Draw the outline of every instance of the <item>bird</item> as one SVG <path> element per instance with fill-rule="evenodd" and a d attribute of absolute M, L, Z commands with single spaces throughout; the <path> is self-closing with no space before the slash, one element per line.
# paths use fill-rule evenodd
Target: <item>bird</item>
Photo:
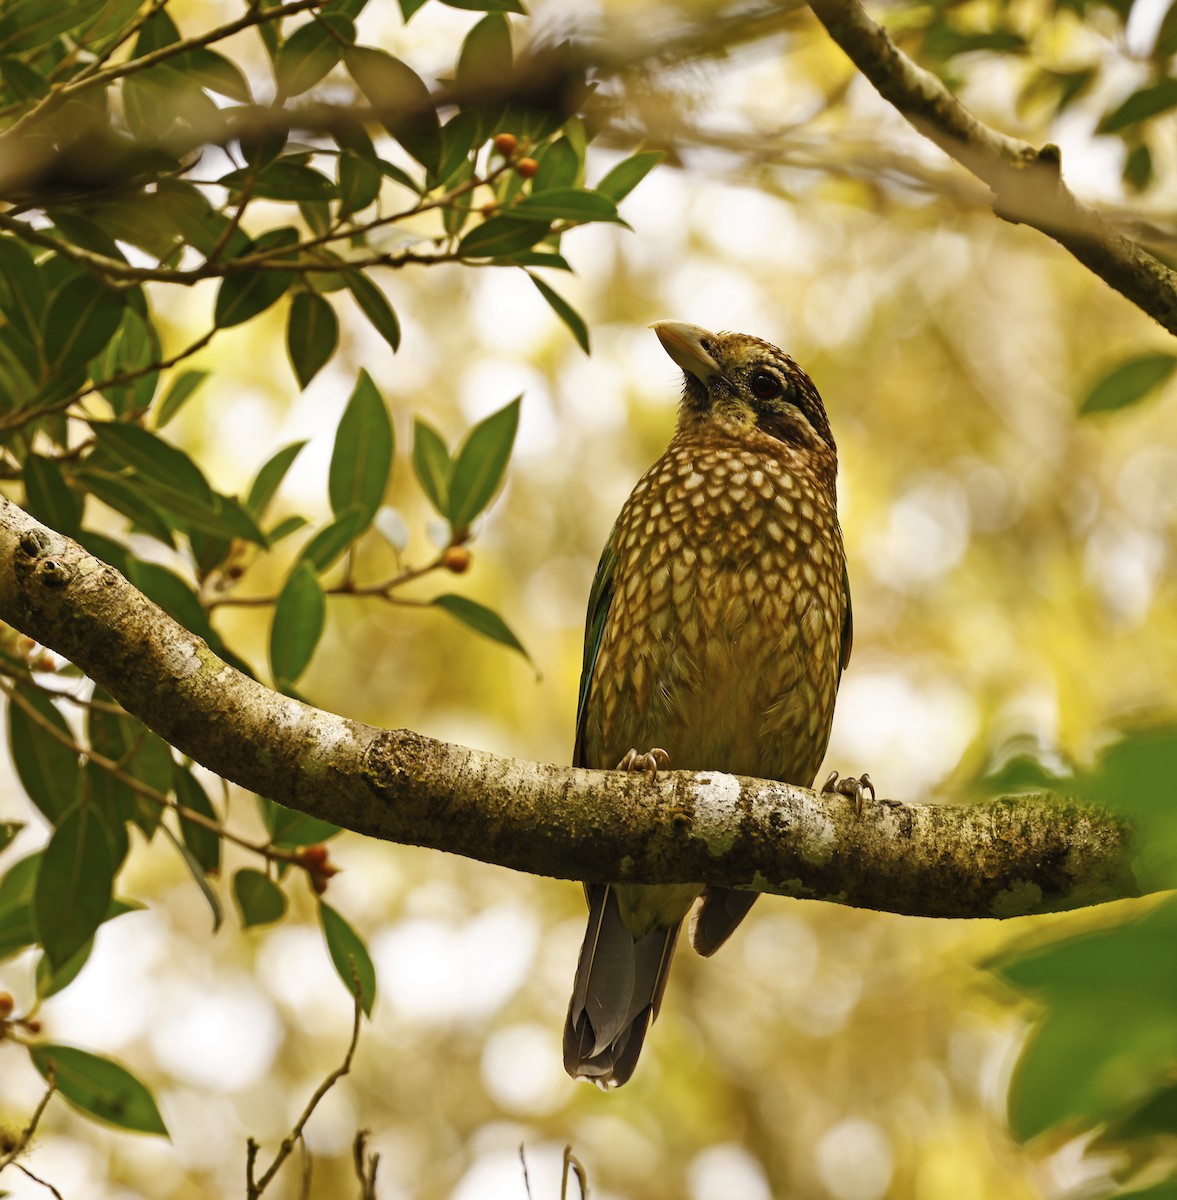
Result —
<path fill-rule="evenodd" d="M 684 378 L 675 431 L 665 451 L 635 485 L 608 538 L 589 595 L 573 765 L 647 771 L 656 777 L 659 768 L 719 771 L 811 787 L 827 750 L 838 684 L 850 658 L 853 634 L 849 581 L 836 501 L 837 450 L 823 403 L 809 375 L 785 352 L 757 337 L 664 320 L 650 326 Z M 696 952 L 708 957 L 724 943 L 755 901 L 757 893 L 699 884 L 649 885 L 586 882 L 589 917 L 564 1030 L 563 1053 L 566 1072 L 607 1089 L 625 1084 L 634 1071 L 649 1025 L 658 1013 L 681 925 L 693 908 L 689 938 Z M 861 811 L 863 787 L 873 791 L 868 775 L 839 781 L 834 772 L 823 789 L 852 795 Z"/>

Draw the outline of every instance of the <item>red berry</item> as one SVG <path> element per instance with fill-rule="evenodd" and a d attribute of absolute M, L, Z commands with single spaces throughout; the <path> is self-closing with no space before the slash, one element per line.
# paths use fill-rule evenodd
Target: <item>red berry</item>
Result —
<path fill-rule="evenodd" d="M 526 179 L 532 178 L 537 174 L 539 163 L 533 158 L 529 157 L 525 157 L 518 160 L 515 165 L 515 169 L 520 176 Z"/>
<path fill-rule="evenodd" d="M 457 574 L 465 573 L 469 569 L 472 559 L 471 551 L 462 546 L 451 546 L 443 553 L 443 565 L 451 572 Z"/>
<path fill-rule="evenodd" d="M 515 135 L 510 133 L 499 133 L 493 140 L 493 144 L 495 151 L 507 158 L 511 158 L 517 147 L 517 139 Z"/>

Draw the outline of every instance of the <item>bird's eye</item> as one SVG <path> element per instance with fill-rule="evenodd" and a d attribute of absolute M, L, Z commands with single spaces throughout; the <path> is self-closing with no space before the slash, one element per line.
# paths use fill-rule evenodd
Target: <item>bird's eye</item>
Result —
<path fill-rule="evenodd" d="M 750 379 L 750 385 L 752 392 L 757 399 L 766 400 L 781 395 L 783 389 L 780 380 L 773 374 L 766 370 L 761 369 L 754 372 Z"/>

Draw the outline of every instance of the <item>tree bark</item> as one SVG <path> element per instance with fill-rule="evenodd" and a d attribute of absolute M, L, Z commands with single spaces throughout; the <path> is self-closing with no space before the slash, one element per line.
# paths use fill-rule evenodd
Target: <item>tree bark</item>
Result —
<path fill-rule="evenodd" d="M 563 878 L 658 883 L 698 881 L 922 916 L 1002 917 L 1084 906 L 1141 892 L 1131 870 L 1132 831 L 1126 820 L 1057 795 L 1020 795 L 968 807 L 867 800 L 859 816 L 852 800 L 774 782 L 703 772 L 661 772 L 657 778 L 531 763 L 433 740 L 407 730 L 383 730 L 311 707 L 272 690 L 217 658 L 204 641 L 170 618 L 114 569 L 0 498 L 0 619 L 69 659 L 161 737 L 218 775 L 308 814 L 383 840 L 436 848 L 519 870 Z"/>

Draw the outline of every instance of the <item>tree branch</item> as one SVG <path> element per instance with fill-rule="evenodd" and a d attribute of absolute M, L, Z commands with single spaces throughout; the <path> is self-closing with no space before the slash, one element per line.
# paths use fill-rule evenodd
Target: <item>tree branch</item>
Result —
<path fill-rule="evenodd" d="M 80 545 L 40 525 L 10 501 L 0 499 L 0 619 L 67 657 L 164 739 L 217 774 L 298 810 L 379 839 L 440 849 L 511 868 L 560 878 L 655 882 L 701 881 L 916 915 L 990 918 L 1082 906 L 1141 892 L 1131 870 L 1132 829 L 1113 814 L 1060 797 L 1028 795 L 972 806 L 867 802 L 858 818 L 853 801 L 783 784 L 706 772 L 665 772 L 654 783 L 641 776 L 529 763 L 429 739 L 410 731 L 379 729 L 301 704 L 240 673 Z"/>
<path fill-rule="evenodd" d="M 1062 181 L 1060 156 L 1057 146 L 1036 147 L 990 128 L 971 114 L 937 77 L 908 58 L 855 0 L 809 0 L 810 8 L 835 41 L 886 101 L 890 102 L 910 124 L 992 189 L 996 214 L 1012 222 L 1028 224 L 1055 240 L 1089 269 L 1169 331 L 1177 336 L 1177 273 L 1107 223 L 1099 214 L 1079 202 Z"/>

